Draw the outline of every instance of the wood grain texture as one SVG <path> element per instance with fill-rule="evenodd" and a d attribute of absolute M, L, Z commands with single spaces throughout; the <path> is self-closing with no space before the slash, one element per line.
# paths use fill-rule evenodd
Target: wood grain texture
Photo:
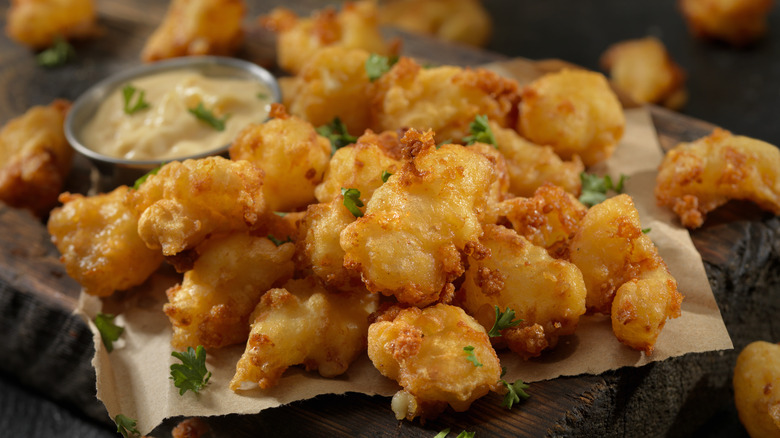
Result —
<path fill-rule="evenodd" d="M 500 397 L 494 394 L 477 401 L 467 413 L 447 412 L 436 420 L 425 424 L 395 421 L 386 398 L 356 394 L 323 396 L 246 416 L 231 415 L 207 420 L 216 436 L 254 436 L 265 433 L 277 436 L 398 436 L 429 437 L 443 429 L 476 431 L 478 436 L 685 436 L 694 433 L 717 413 L 729 410 L 731 373 L 738 350 L 753 339 L 780 339 L 780 325 L 776 322 L 780 301 L 780 219 L 744 205 L 732 204 L 713 213 L 703 228 L 691 234 L 704 259 L 708 275 L 736 349 L 728 352 L 689 355 L 639 368 L 627 368 L 595 376 L 562 378 L 532 384 L 532 398 L 510 412 L 500 407 Z M 109 423 L 101 404 L 94 397 L 94 373 L 89 362 L 94 351 L 86 324 L 71 313 L 80 288 L 65 275 L 43 225 L 26 213 L 0 205 L 0 335 L 7 345 L 0 369 L 20 383 L 104 423 Z M 4 122 L 35 104 L 44 104 L 58 97 L 73 99 L 94 82 L 138 62 L 139 49 L 163 12 L 160 1 L 100 1 L 103 38 L 77 44 L 78 60 L 59 69 L 47 70 L 35 66 L 31 54 L 3 37 L 0 42 L 0 121 Z M 499 55 L 405 35 L 405 53 L 438 63 L 473 65 L 505 59 Z M 653 107 L 652 115 L 664 149 L 708 134 L 714 126 Z M 274 55 L 268 34 L 255 33 L 241 56 L 269 66 Z M 70 178 L 68 190 L 83 192 L 89 183 L 89 164 L 81 159 Z M 178 419 L 167 420 L 152 436 L 167 436 Z M 260 13 L 283 1 L 254 4 L 251 13 Z M 316 1 L 301 1 L 294 4 L 300 12 L 323 3 Z"/>

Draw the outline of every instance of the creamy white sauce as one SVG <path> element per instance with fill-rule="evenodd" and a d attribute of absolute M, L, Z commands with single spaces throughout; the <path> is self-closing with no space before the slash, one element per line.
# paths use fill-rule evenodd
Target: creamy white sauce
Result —
<path fill-rule="evenodd" d="M 126 84 L 119 86 L 99 107 L 94 118 L 87 123 L 82 133 L 84 144 L 92 150 L 111 157 L 134 160 L 159 160 L 180 158 L 206 152 L 230 143 L 239 132 L 250 123 L 260 123 L 267 118 L 272 95 L 267 86 L 254 80 L 235 78 L 213 78 L 188 70 L 180 70 L 151 75 L 127 82 L 138 90 L 132 97 L 131 104 L 136 102 L 140 90 L 144 91 L 144 100 L 149 103 L 150 107 L 130 114 L 125 113 L 122 89 Z M 220 131 L 193 115 L 188 109 L 195 109 L 200 103 L 218 119 L 228 115 L 224 130 Z"/>

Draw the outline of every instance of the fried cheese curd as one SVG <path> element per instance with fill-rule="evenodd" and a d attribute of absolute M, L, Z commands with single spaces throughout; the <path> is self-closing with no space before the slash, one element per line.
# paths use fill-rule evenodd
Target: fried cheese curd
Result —
<path fill-rule="evenodd" d="M 314 189 L 321 182 L 331 154 L 330 140 L 319 135 L 311 124 L 297 117 L 288 115 L 284 107 L 279 104 L 272 104 L 270 114 L 271 119 L 261 124 L 251 124 L 242 130 L 233 141 L 229 151 L 231 160 L 247 160 L 263 171 L 262 192 L 269 210 L 278 211 L 292 211 L 306 206 L 315 200 Z"/>
<path fill-rule="evenodd" d="M 520 104 L 518 130 L 522 136 L 537 144 L 551 146 L 562 159 L 569 160 L 578 155 L 586 167 L 602 162 L 611 156 L 623 134 L 626 122 L 622 107 L 603 74 L 582 70 L 564 69 L 559 72 L 547 74 L 525 86 L 521 93 L 522 99 Z"/>
<path fill-rule="evenodd" d="M 454 292 L 452 282 L 464 273 L 463 255 L 467 253 L 481 253 L 478 239 L 482 232 L 481 221 L 484 217 L 490 189 L 496 177 L 494 167 L 490 160 L 478 153 L 460 145 L 444 145 L 437 149 L 431 130 L 423 133 L 409 129 L 402 139 L 408 159 L 401 170 L 375 191 L 365 207 L 365 215 L 346 227 L 341 233 L 340 244 L 345 251 L 344 266 L 360 273 L 364 283 L 370 291 L 395 296 L 401 303 L 423 307 L 440 300 L 448 301 Z"/>
<path fill-rule="evenodd" d="M 679 217 L 682 224 L 689 228 L 698 228 L 703 224 L 707 214 L 732 199 L 752 201 L 762 208 L 780 216 L 780 149 L 762 141 L 743 136 L 736 136 L 722 129 L 715 129 L 711 135 L 689 143 L 681 143 L 667 152 L 660 166 L 656 181 L 655 195 L 658 205 L 670 207 Z"/>
<path fill-rule="evenodd" d="M 182 282 L 166 290 L 168 301 L 162 308 L 173 326 L 172 346 L 178 350 L 203 345 L 207 350 L 245 342 L 249 334 L 250 315 L 264 293 L 273 287 L 292 278 L 294 268 L 293 257 L 295 249 L 293 243 L 285 243 L 278 246 L 266 237 L 257 237 L 244 233 L 233 233 L 225 235 L 214 235 L 197 247 L 198 257 L 192 269 L 185 273 Z"/>
<path fill-rule="evenodd" d="M 394 175 L 402 167 L 401 144 L 397 131 L 387 131 L 377 134 L 369 130 L 359 137 L 355 143 L 338 149 L 331 158 L 322 182 L 315 189 L 315 196 L 319 202 L 329 202 L 341 196 L 341 188 L 356 188 L 360 193 L 361 201 L 365 203 L 370 199 L 374 191 L 384 184 L 382 180 L 382 175 L 384 171 Z"/>
<path fill-rule="evenodd" d="M 745 347 L 738 356 L 734 370 L 733 383 L 735 405 L 741 422 L 752 438 L 780 438 L 780 344 L 761 341 L 754 341 Z"/>
<path fill-rule="evenodd" d="M 370 53 L 374 53 L 386 56 L 397 53 L 399 48 L 397 43 L 387 43 L 379 31 L 376 3 L 372 1 L 360 1 L 358 2 L 345 2 L 341 11 L 337 12 L 332 8 L 316 11 L 310 18 L 300 18 L 292 11 L 282 7 L 276 8 L 267 15 L 259 17 L 259 23 L 264 27 L 275 32 L 277 36 L 276 48 L 278 65 L 290 73 L 297 75 L 314 56 L 317 51 L 325 47 L 337 45 L 347 48 L 356 48 L 363 49 Z"/>
<path fill-rule="evenodd" d="M 589 313 L 603 313 L 611 315 L 613 332 L 621 343 L 651 355 L 656 340 L 668 319 L 680 317 L 683 296 L 677 291 L 677 284 L 650 238 L 642 232 L 638 213 L 630 196 L 622 194 L 606 200 L 590 208 L 583 219 L 570 244 L 570 260 L 581 270 L 587 290 L 586 305 Z"/>
<path fill-rule="evenodd" d="M 290 113 L 318 126 L 329 124 L 336 116 L 342 121 L 351 135 L 360 135 L 369 127 L 370 81 L 366 72 L 365 64 L 370 53 L 362 49 L 333 46 L 323 48 L 315 53 L 310 61 L 305 64 L 299 74 L 289 79 L 288 83 L 284 85 L 284 103 Z"/>
<path fill-rule="evenodd" d="M 63 127 L 64 121 L 71 104 L 64 100 L 56 100 L 47 106 L 34 106 L 22 115 L 7 122 L 0 131 L 0 200 L 12 207 L 28 209 L 38 216 L 45 216 L 56 203 L 70 169 L 73 156 L 73 150 L 65 137 Z"/>
<path fill-rule="evenodd" d="M 57 38 L 74 39 L 89 37 L 96 33 L 96 20 L 97 16 L 94 1 L 90 0 L 12 0 L 6 16 L 6 34 L 14 41 L 34 49 L 43 49 L 52 45 Z"/>
<path fill-rule="evenodd" d="M 551 256 L 558 259 L 568 259 L 570 243 L 587 211 L 587 207 L 576 198 L 562 188 L 551 184 L 544 184 L 535 191 L 533 196 L 529 198 L 518 197 L 507 200 L 500 207 L 503 214 L 515 231 L 535 245 L 546 249 Z"/>
<path fill-rule="evenodd" d="M 774 0 L 680 0 L 679 5 L 691 33 L 695 36 L 723 41 L 735 46 L 744 46 L 756 41 L 765 35 L 767 28 L 767 18 L 774 4 Z"/>
<path fill-rule="evenodd" d="M 507 163 L 510 184 L 509 191 L 516 196 L 531 196 L 543 183 L 551 183 L 561 187 L 571 194 L 579 195 L 581 188 L 580 173 L 584 172 L 584 166 L 578 155 L 573 156 L 571 161 L 564 161 L 555 152 L 552 147 L 535 144 L 525 139 L 512 129 L 499 126 L 496 122 L 490 121 L 489 125 L 495 137 L 498 149 L 505 158 Z"/>
<path fill-rule="evenodd" d="M 461 142 L 470 132 L 470 125 L 477 115 L 483 115 L 503 127 L 511 127 L 516 123 L 516 108 L 519 101 L 519 87 L 516 81 L 504 78 L 489 70 L 478 68 L 474 69 L 451 66 L 424 68 L 410 58 L 402 57 L 391 69 L 374 82 L 373 96 L 371 106 L 372 119 L 371 128 L 377 131 L 391 130 L 400 127 L 408 127 L 420 130 L 433 129 L 438 141 Z"/>
<path fill-rule="evenodd" d="M 327 286 L 343 289 L 351 288 L 357 285 L 362 286 L 359 273 L 344 268 L 344 258 L 345 252 L 340 245 L 340 236 L 342 231 L 355 220 L 355 216 L 343 205 L 343 198 L 340 194 L 338 197 L 329 202 L 309 205 L 304 216 L 300 222 L 296 240 L 297 249 L 296 260 L 300 271 L 306 272 L 310 271 Z"/>
<path fill-rule="evenodd" d="M 67 273 L 81 285 L 85 293 L 97 296 L 109 296 L 117 290 L 125 290 L 143 283 L 162 264 L 163 258 L 159 251 L 149 249 L 138 235 L 137 227 L 139 216 L 127 201 L 129 190 L 127 186 L 121 186 L 108 193 L 87 197 L 77 194 L 63 193 L 59 198 L 63 205 L 52 210 L 47 225 L 51 238 L 61 255 L 60 259 L 65 266 Z"/>
<path fill-rule="evenodd" d="M 262 224 L 262 218 L 266 211 L 266 204 L 262 194 L 263 172 L 248 161 L 232 161 L 216 156 L 196 160 L 174 161 L 163 165 L 156 175 L 150 175 L 137 191 L 131 193 L 131 203 L 140 215 L 137 232 L 150 249 L 161 249 L 164 256 L 172 256 L 194 248 L 211 234 L 252 230 Z"/>
<path fill-rule="evenodd" d="M 527 359 L 541 355 L 543 350 L 554 348 L 560 336 L 573 334 L 580 318 L 585 312 L 586 290 L 582 275 L 575 265 L 567 261 L 552 258 L 544 248 L 536 246 L 512 230 L 499 225 L 486 225 L 480 243 L 490 250 L 490 255 L 480 260 L 469 259 L 469 265 L 459 296 L 463 308 L 488 331 L 495 322 L 495 305 L 503 312 L 508 308 L 514 310 L 517 318 L 523 319 L 519 325 L 501 330 L 501 338 L 513 352 Z"/>
<path fill-rule="evenodd" d="M 251 315 L 251 333 L 244 353 L 237 364 L 235 374 L 229 386 L 234 391 L 246 390 L 258 386 L 264 390 L 275 386 L 287 368 L 302 363 L 307 371 L 316 370 L 324 377 L 334 377 L 346 372 L 349 366 L 366 348 L 369 315 L 377 310 L 378 296 L 365 290 L 348 292 L 328 292 L 316 279 L 308 278 L 288 281 L 282 288 L 272 289 L 265 293 Z"/>
<path fill-rule="evenodd" d="M 368 356 L 381 374 L 398 382 L 402 389 L 393 396 L 391 406 L 397 419 L 434 418 L 450 405 L 457 412 L 466 411 L 475 400 L 498 388 L 501 371 L 499 360 L 483 327 L 462 309 L 455 306 L 440 303 L 424 309 L 392 307 L 385 311 L 368 327 Z"/>
<path fill-rule="evenodd" d="M 146 42 L 141 54 L 142 61 L 148 62 L 177 57 L 199 55 L 217 55 L 230 56 L 236 52 L 243 40 L 242 21 L 246 11 L 244 0 L 172 0 L 160 25 L 151 35 Z"/>
<path fill-rule="evenodd" d="M 399 28 L 409 32 L 434 36 L 449 41 L 477 46 L 484 46 L 490 38 L 492 31 L 492 19 L 480 0 L 395 0 L 385 2 L 380 5 L 379 14 L 380 24 Z"/>
<path fill-rule="evenodd" d="M 653 103 L 660 104 L 674 110 L 679 109 L 684 105 L 687 99 L 687 93 L 684 86 L 686 77 L 684 71 L 672 59 L 663 43 L 655 37 L 645 37 L 645 38 L 623 41 L 610 46 L 603 54 L 600 60 L 602 67 L 609 75 L 612 82 L 636 101 L 640 103 Z"/>

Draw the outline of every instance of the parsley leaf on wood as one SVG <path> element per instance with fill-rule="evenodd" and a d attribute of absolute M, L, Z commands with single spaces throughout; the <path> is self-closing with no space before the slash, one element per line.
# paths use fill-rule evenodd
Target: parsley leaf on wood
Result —
<path fill-rule="evenodd" d="M 496 337 L 501 336 L 500 331 L 511 327 L 514 327 L 524 320 L 521 319 L 514 320 L 515 316 L 515 311 L 507 307 L 503 313 L 500 310 L 498 306 L 494 305 L 495 313 L 495 318 L 493 326 L 488 333 L 489 337 Z"/>
<path fill-rule="evenodd" d="M 332 150 L 332 154 L 342 147 L 355 143 L 357 141 L 357 137 L 350 135 L 345 124 L 341 121 L 339 117 L 335 117 L 331 123 L 315 128 L 318 134 L 329 139 L 331 143 Z"/>
<path fill-rule="evenodd" d="M 135 437 L 140 436 L 140 432 L 136 428 L 137 421 L 126 416 L 118 413 L 114 420 L 117 426 L 117 432 L 121 434 L 124 438 Z"/>
<path fill-rule="evenodd" d="M 202 102 L 199 102 L 197 107 L 193 109 L 191 108 L 187 110 L 194 115 L 198 119 L 206 123 L 218 131 L 224 131 L 226 122 L 229 116 L 227 114 L 221 118 L 217 118 L 211 111 L 205 108 Z"/>
<path fill-rule="evenodd" d="M 122 89 L 123 100 L 124 104 L 123 109 L 126 114 L 130 115 L 142 110 L 149 108 L 150 106 L 148 102 L 144 100 L 145 92 L 146 91 L 135 88 L 132 84 L 127 84 Z M 133 104 L 132 100 L 137 91 L 139 95 Z"/>
<path fill-rule="evenodd" d="M 522 397 L 523 400 L 527 399 L 531 396 L 524 391 L 530 386 L 524 383 L 520 378 L 511 384 L 502 378 L 498 381 L 508 390 L 501 405 L 511 410 L 513 405 L 520 402 Z M 506 368 L 502 368 L 501 378 L 506 372 Z"/>
<path fill-rule="evenodd" d="M 376 54 L 370 54 L 365 63 L 365 69 L 370 81 L 373 82 L 389 71 L 392 66 L 398 61 L 398 57 L 396 56 L 387 57 Z"/>
<path fill-rule="evenodd" d="M 479 362 L 474 351 L 474 347 L 469 345 L 469 346 L 464 347 L 463 349 L 467 354 L 467 360 L 472 363 L 475 367 L 481 367 L 484 365 L 483 364 Z"/>
<path fill-rule="evenodd" d="M 170 366 L 171 378 L 174 382 L 174 386 L 179 387 L 179 394 L 182 395 L 188 390 L 198 393 L 208 382 L 211 376 L 211 372 L 207 371 L 205 362 L 206 356 L 206 352 L 202 345 L 198 345 L 194 351 L 190 346 L 183 352 L 172 352 L 171 355 L 181 361 L 181 364 L 173 364 Z"/>
<path fill-rule="evenodd" d="M 99 312 L 96 316 L 94 322 L 100 333 L 102 341 L 108 352 L 113 352 L 113 342 L 118 340 L 125 328 L 114 324 L 115 315 L 102 313 Z"/>
<path fill-rule="evenodd" d="M 583 172 L 580 175 L 582 186 L 582 191 L 579 200 L 589 208 L 607 199 L 607 194 L 610 190 L 618 193 L 622 193 L 626 176 L 622 174 L 617 184 L 614 184 L 612 178 L 608 175 L 601 177 Z"/>
<path fill-rule="evenodd" d="M 56 67 L 66 63 L 75 57 L 75 49 L 63 38 L 58 36 L 54 40 L 52 46 L 41 52 L 36 55 L 36 61 L 38 65 L 48 68 Z"/>
<path fill-rule="evenodd" d="M 470 134 L 462 139 L 468 145 L 470 145 L 479 142 L 492 145 L 496 148 L 498 148 L 496 140 L 489 125 L 487 115 L 477 115 L 474 120 L 469 124 Z"/>
<path fill-rule="evenodd" d="M 469 432 L 464 430 L 455 438 L 474 438 L 476 433 L 477 432 Z"/>
<path fill-rule="evenodd" d="M 444 438 L 449 434 L 450 430 L 450 428 L 445 428 L 435 435 L 434 438 Z"/>
<path fill-rule="evenodd" d="M 358 208 L 364 206 L 364 203 L 360 199 L 360 191 L 356 189 L 352 188 L 341 188 L 341 193 L 343 196 L 343 205 L 356 217 L 363 217 L 363 212 Z"/>

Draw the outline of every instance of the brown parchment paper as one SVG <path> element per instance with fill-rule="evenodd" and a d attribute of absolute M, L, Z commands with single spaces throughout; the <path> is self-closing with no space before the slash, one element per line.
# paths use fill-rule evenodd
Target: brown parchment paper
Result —
<path fill-rule="evenodd" d="M 181 397 L 170 380 L 169 366 L 178 361 L 171 357 L 171 327 L 162 310 L 165 289 L 181 279 L 173 272 L 160 272 L 141 287 L 110 299 L 100 299 L 82 294 L 77 311 L 88 321 L 93 332 L 96 351 L 93 361 L 97 377 L 97 396 L 105 405 L 112 419 L 120 413 L 138 420 L 137 428 L 144 435 L 170 416 L 209 416 L 233 413 L 247 414 L 322 394 L 340 394 L 352 392 L 390 396 L 399 389 L 396 383 L 382 376 L 373 367 L 366 355 L 357 360 L 344 375 L 334 379 L 325 379 L 296 367 L 289 369 L 276 388 L 266 391 L 257 389 L 238 395 L 229 390 L 228 385 L 244 347 L 240 345 L 208 353 L 207 366 L 213 374 L 208 386 L 199 394 L 187 393 Z M 502 365 L 507 367 L 507 380 L 521 379 L 530 382 L 571 375 L 595 374 L 625 366 L 638 366 L 684 354 L 733 348 L 708 282 L 703 265 L 686 229 L 682 228 L 669 211 L 656 207 L 653 195 L 656 170 L 662 159 L 662 152 L 648 111 L 640 107 L 626 110 L 626 132 L 613 157 L 599 167 L 588 170 L 618 177 L 621 173 L 629 176 L 624 191 L 632 196 L 639 211 L 643 227 L 652 229 L 649 234 L 675 277 L 684 296 L 681 317 L 668 321 L 651 356 L 625 347 L 615 339 L 608 316 L 586 316 L 581 319 L 575 335 L 561 339 L 557 348 L 534 360 L 524 361 L 509 352 L 499 353 Z M 126 329 L 111 354 L 107 352 L 92 321 L 99 311 L 117 314 L 115 322 Z M 538 64 L 518 60 L 487 66 L 507 77 L 514 77 L 523 84 L 548 69 L 536 68 Z"/>

